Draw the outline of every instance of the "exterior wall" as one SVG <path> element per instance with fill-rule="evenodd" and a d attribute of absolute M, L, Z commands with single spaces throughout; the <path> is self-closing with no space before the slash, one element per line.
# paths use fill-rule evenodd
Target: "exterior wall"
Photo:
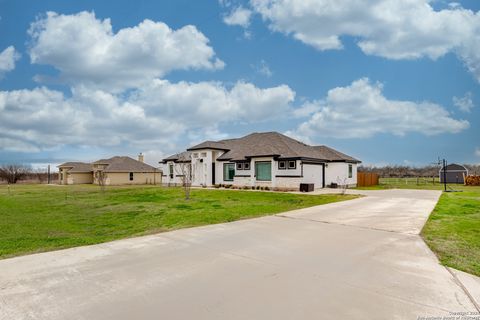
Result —
<path fill-rule="evenodd" d="M 92 184 L 93 182 L 93 174 L 91 173 L 68 173 L 67 175 L 67 179 L 68 183 L 66 184 Z"/>
<path fill-rule="evenodd" d="M 458 170 L 447 170 L 446 173 L 446 182 L 449 183 L 453 183 L 464 184 L 464 174 L 465 176 L 469 175 L 467 170 L 462 171 Z M 443 183 L 444 181 L 444 176 L 443 171 L 444 170 L 440 171 L 440 182 Z"/>
<path fill-rule="evenodd" d="M 192 151 L 191 159 L 192 163 L 192 185 L 197 186 L 212 186 L 212 164 L 216 155 L 217 154 L 215 150 L 206 149 L 202 150 L 198 150 Z"/>
<path fill-rule="evenodd" d="M 326 171 L 325 177 L 325 181 L 326 187 L 332 183 L 336 183 L 340 185 L 345 181 L 349 187 L 353 187 L 357 185 L 357 163 L 334 162 L 326 164 L 325 172 Z M 348 178 L 348 169 L 350 163 L 352 166 L 352 178 Z"/>
<path fill-rule="evenodd" d="M 181 164 L 177 163 L 172 162 L 174 161 L 170 161 L 162 165 L 162 169 L 163 173 L 162 180 L 162 184 L 171 185 L 181 185 L 182 183 L 182 178 L 180 175 L 181 171 L 182 172 L 181 168 Z M 173 178 L 170 174 L 170 164 L 173 164 Z"/>
<path fill-rule="evenodd" d="M 92 184 L 93 182 L 93 174 L 91 173 L 70 173 L 69 174 L 68 169 L 59 169 L 59 183 L 64 185 L 81 184 Z"/>
<path fill-rule="evenodd" d="M 67 185 L 67 170 L 62 168 L 59 168 L 58 180 L 59 184 L 65 185 L 66 183 Z"/>
<path fill-rule="evenodd" d="M 299 189 L 300 183 L 302 183 L 302 179 L 304 178 L 298 177 L 288 177 L 290 178 L 282 177 L 277 177 L 276 179 L 276 183 L 275 187 L 281 188 L 298 189 Z"/>
<path fill-rule="evenodd" d="M 106 177 L 105 182 L 106 185 L 133 185 L 156 184 L 162 184 L 161 176 L 160 172 L 154 173 L 141 173 L 133 172 L 133 180 L 129 180 L 130 174 L 129 172 L 114 173 L 110 172 L 106 173 Z M 96 180 L 95 182 L 97 185 L 98 183 Z"/>

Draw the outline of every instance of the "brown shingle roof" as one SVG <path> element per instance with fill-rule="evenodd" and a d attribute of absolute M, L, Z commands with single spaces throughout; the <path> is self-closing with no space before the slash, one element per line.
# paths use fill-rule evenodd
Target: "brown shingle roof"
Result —
<path fill-rule="evenodd" d="M 219 149 L 227 151 L 217 159 L 221 160 L 239 161 L 254 157 L 267 156 L 275 156 L 279 158 L 298 158 L 309 159 L 319 161 L 332 161 L 361 162 L 356 159 L 326 146 L 311 146 L 284 135 L 277 132 L 265 132 L 261 133 L 253 133 L 238 139 L 230 139 L 218 141 L 207 141 L 186 150 L 213 149 Z M 163 160 L 175 160 L 173 156 Z"/>
<path fill-rule="evenodd" d="M 175 154 L 163 159 L 162 162 L 165 163 L 168 161 L 172 161 L 176 162 L 180 161 L 181 162 L 189 162 L 191 161 L 190 154 L 191 156 L 191 152 L 190 151 L 187 151 L 176 154 Z"/>
<path fill-rule="evenodd" d="M 129 157 L 123 156 L 117 156 L 107 159 L 102 159 L 95 162 L 92 164 L 106 164 L 105 172 L 159 172 L 159 170 L 154 167 L 140 161 L 138 161 Z"/>
<path fill-rule="evenodd" d="M 339 161 L 356 162 L 360 162 L 359 160 L 345 154 L 326 146 L 322 145 L 323 146 L 313 146 L 313 148 L 317 149 L 321 154 L 324 159 L 331 161 Z"/>
<path fill-rule="evenodd" d="M 197 150 L 202 149 L 212 149 L 225 150 L 229 150 L 229 149 L 225 143 L 224 141 L 206 141 L 187 149 L 187 151 Z M 224 140 L 227 141 L 229 140 Z"/>
<path fill-rule="evenodd" d="M 56 167 L 61 168 L 70 168 L 67 172 L 74 173 L 88 173 L 93 171 L 93 169 L 92 164 L 80 162 L 66 162 Z"/>

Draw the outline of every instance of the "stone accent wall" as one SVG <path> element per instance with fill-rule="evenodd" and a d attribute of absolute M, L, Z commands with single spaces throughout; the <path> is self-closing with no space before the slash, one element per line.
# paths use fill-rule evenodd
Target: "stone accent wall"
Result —
<path fill-rule="evenodd" d="M 293 177 L 289 178 L 285 177 L 276 177 L 276 183 L 275 187 L 280 188 L 286 188 L 299 189 L 301 183 L 303 178 L 299 177 Z"/>
<path fill-rule="evenodd" d="M 251 186 L 255 184 L 252 184 L 252 178 L 250 177 L 239 177 L 235 176 L 232 184 L 235 186 L 240 187 L 247 186 Z"/>

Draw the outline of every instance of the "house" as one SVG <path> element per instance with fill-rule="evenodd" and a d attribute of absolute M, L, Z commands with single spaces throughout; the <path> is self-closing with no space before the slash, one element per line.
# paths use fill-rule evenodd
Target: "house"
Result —
<path fill-rule="evenodd" d="M 357 182 L 357 165 L 361 161 L 326 146 L 311 146 L 276 132 L 266 132 L 262 133 L 253 133 L 240 138 L 215 141 L 207 141 L 191 147 L 185 151 L 162 160 L 164 184 L 181 184 L 183 173 L 181 167 L 189 162 L 193 186 L 212 186 L 216 184 L 231 184 L 239 187 L 266 186 L 274 188 L 294 189 L 298 190 L 301 183 L 313 183 L 315 188 L 322 188 L 332 184 L 356 186 Z"/>
<path fill-rule="evenodd" d="M 158 169 L 145 163 L 143 154 L 140 154 L 138 160 L 133 159 L 125 156 L 117 156 L 107 159 L 102 159 L 92 163 L 72 162 L 65 163 L 58 166 L 60 172 L 59 176 L 60 184 L 100 184 L 101 181 L 106 185 L 150 184 L 161 184 L 161 170 Z"/>
<path fill-rule="evenodd" d="M 439 172 L 440 182 L 444 184 L 444 176 L 446 177 L 446 181 L 447 183 L 451 183 L 464 184 L 464 177 L 469 175 L 468 174 L 468 170 L 464 166 L 456 164 L 450 164 L 446 166 L 445 167 L 445 176 L 444 173 L 444 168 L 442 167 Z"/>

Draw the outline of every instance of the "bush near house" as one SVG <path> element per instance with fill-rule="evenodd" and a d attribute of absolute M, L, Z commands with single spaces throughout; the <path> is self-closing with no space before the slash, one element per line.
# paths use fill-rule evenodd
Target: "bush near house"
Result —
<path fill-rule="evenodd" d="M 465 185 L 470 186 L 480 186 L 480 176 L 478 175 L 468 175 L 465 179 Z"/>

